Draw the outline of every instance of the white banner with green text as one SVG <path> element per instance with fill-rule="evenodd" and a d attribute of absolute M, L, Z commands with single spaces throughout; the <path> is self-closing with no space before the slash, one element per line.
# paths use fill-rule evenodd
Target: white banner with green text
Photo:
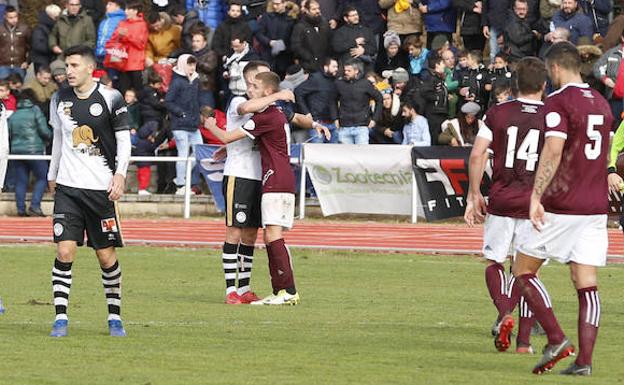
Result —
<path fill-rule="evenodd" d="M 411 146 L 395 145 L 354 145 L 332 144 L 304 144 L 304 162 L 319 200 L 324 216 L 345 213 L 412 215 L 412 183 L 413 173 L 411 165 Z"/>

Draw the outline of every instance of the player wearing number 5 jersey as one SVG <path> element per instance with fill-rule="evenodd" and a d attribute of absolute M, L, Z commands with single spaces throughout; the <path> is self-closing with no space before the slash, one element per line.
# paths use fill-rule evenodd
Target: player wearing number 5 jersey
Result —
<path fill-rule="evenodd" d="M 477 135 L 470 158 L 469 176 L 470 182 L 465 219 L 470 226 L 484 218 L 486 209 L 485 202 L 480 190 L 483 173 L 483 167 L 488 157 L 488 150 L 493 152 L 493 171 L 484 230 L 483 256 L 487 261 L 485 279 L 491 298 L 499 313 L 496 327 L 492 333 L 496 333 L 495 345 L 499 351 L 506 351 L 510 345 L 510 335 L 514 325 L 513 317 L 507 314 L 510 301 L 517 302 L 519 297 L 509 293 L 504 264 L 510 251 L 513 255 L 514 247 L 521 243 L 531 229 L 529 218 L 529 200 L 532 188 L 540 150 L 543 143 L 544 111 L 542 100 L 546 79 L 546 69 L 542 61 L 533 57 L 528 57 L 519 61 L 517 67 L 517 77 L 519 92 L 518 99 L 497 105 L 489 109 L 484 118 L 484 124 Z M 534 318 L 528 308 L 522 304 L 520 315 L 520 325 L 517 340 L 517 352 L 524 353 L 532 352 L 530 341 L 530 330 L 534 323 Z"/>
<path fill-rule="evenodd" d="M 607 179 L 607 164 L 609 137 L 614 120 L 608 103 L 599 93 L 583 83 L 579 72 L 581 61 L 576 47 L 566 42 L 554 44 L 546 54 L 546 65 L 554 86 L 558 89 L 545 100 L 545 143 L 541 154 L 530 202 L 530 218 L 535 228 L 521 246 L 513 268 L 515 283 L 547 334 L 548 340 L 543 356 L 532 371 L 537 374 L 551 370 L 556 363 L 574 352 L 575 348 L 564 334 L 556 319 L 548 292 L 536 274 L 545 259 L 552 258 L 570 266 L 572 281 L 576 287 L 579 303 L 578 325 L 579 351 L 576 360 L 560 374 L 575 375 L 591 375 L 592 354 L 600 321 L 601 309 L 597 286 L 597 266 L 605 266 L 608 242 L 607 235 L 608 194 Z"/>

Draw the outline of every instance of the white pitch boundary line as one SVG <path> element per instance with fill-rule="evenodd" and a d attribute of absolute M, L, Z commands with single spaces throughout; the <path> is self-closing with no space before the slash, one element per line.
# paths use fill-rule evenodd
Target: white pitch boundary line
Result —
<path fill-rule="evenodd" d="M 433 255 L 448 254 L 463 254 L 480 255 L 481 249 L 444 249 L 424 248 L 402 247 L 386 247 L 364 246 L 317 245 L 311 245 L 291 243 L 288 246 L 306 249 L 334 250 L 370 251 L 393 252 L 407 252 L 429 254 Z M 123 241 L 127 244 L 140 245 L 161 245 L 182 246 L 186 245 L 197 246 L 222 246 L 223 242 L 219 241 L 186 241 L 164 240 L 142 240 L 132 239 Z M 30 237 L 16 236 L 0 236 L 0 240 L 12 241 L 39 241 L 52 242 L 51 237 L 34 236 Z M 619 255 L 608 255 L 608 258 L 624 258 L 624 255 Z M 264 249 L 264 245 L 257 243 L 256 248 Z"/>

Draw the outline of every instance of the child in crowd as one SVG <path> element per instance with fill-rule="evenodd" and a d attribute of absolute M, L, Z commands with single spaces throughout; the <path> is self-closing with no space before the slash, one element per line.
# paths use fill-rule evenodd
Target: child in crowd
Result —
<path fill-rule="evenodd" d="M 128 120 L 132 136 L 136 135 L 137 131 L 141 124 L 141 112 L 136 93 L 134 89 L 128 89 L 124 95 L 124 99 L 127 105 L 128 115 L 129 119 Z"/>
<path fill-rule="evenodd" d="M 147 84 L 140 93 L 139 103 L 142 120 L 144 125 L 150 122 L 156 122 L 158 129 L 163 135 L 163 140 L 168 139 L 167 143 L 158 147 L 158 156 L 175 156 L 175 143 L 171 131 L 165 126 L 164 121 L 167 111 L 164 101 L 164 94 L 162 90 L 163 81 L 160 75 L 155 71 L 150 68 L 147 72 Z M 175 164 L 168 162 L 157 162 L 158 184 L 157 193 L 169 193 L 175 191 L 175 185 L 172 181 L 175 176 Z"/>
<path fill-rule="evenodd" d="M 454 72 L 453 78 L 459 82 L 469 73 L 468 62 L 468 52 L 465 50 L 460 50 L 457 55 L 457 65 L 453 68 Z"/>
<path fill-rule="evenodd" d="M 413 76 L 420 76 L 421 72 L 426 68 L 426 61 L 429 51 L 428 49 L 423 47 L 423 44 L 419 36 L 411 35 L 405 39 L 403 46 L 408 53 L 409 69 L 409 73 Z"/>
<path fill-rule="evenodd" d="M 15 96 L 11 92 L 8 80 L 0 80 L 0 100 L 4 105 L 4 106 L 7 111 L 7 116 L 8 116 L 17 110 L 17 100 Z"/>
<path fill-rule="evenodd" d="M 418 114 L 416 105 L 412 101 L 408 100 L 402 105 L 402 116 L 408 121 L 403 127 L 403 145 L 426 146 L 431 146 L 431 136 L 428 123 L 426 118 Z"/>
<path fill-rule="evenodd" d="M 500 86 L 496 88 L 495 88 L 493 93 L 495 98 L 495 103 L 502 103 L 508 101 L 513 100 L 513 96 L 512 94 L 511 87 Z"/>
<path fill-rule="evenodd" d="M 477 50 L 468 51 L 467 62 L 468 72 L 464 74 L 460 82 L 460 88 L 459 93 L 463 98 L 462 104 L 472 101 L 476 103 L 481 107 L 481 111 L 484 111 L 488 101 L 488 96 L 485 87 L 487 80 L 487 71 L 482 62 L 482 52 Z"/>
<path fill-rule="evenodd" d="M 488 106 L 491 106 L 498 103 L 497 99 L 495 95 L 495 90 L 499 88 L 510 89 L 513 78 L 513 74 L 510 68 L 509 69 L 508 55 L 502 52 L 496 54 L 492 68 L 489 72 L 487 78 L 487 82 L 485 86 L 486 91 L 490 92 L 490 98 Z"/>
<path fill-rule="evenodd" d="M 207 127 L 209 122 L 209 118 L 215 118 L 217 127 L 223 130 L 227 129 L 226 128 L 226 118 L 225 113 L 217 109 L 215 109 L 209 106 L 203 106 L 200 111 L 201 120 L 201 124 L 199 128 L 204 142 L 205 144 L 222 145 L 223 143 L 215 136 L 209 131 Z"/>
<path fill-rule="evenodd" d="M 23 87 L 23 79 L 21 75 L 17 73 L 12 73 L 12 74 L 8 76 L 6 80 L 8 81 L 10 90 L 12 95 L 16 98 L 17 98 Z"/>
<path fill-rule="evenodd" d="M 162 135 L 157 135 L 157 124 L 154 120 L 146 123 L 137 130 L 135 142 L 132 151 L 132 156 L 155 156 L 155 151 L 161 143 L 157 142 L 157 137 L 162 142 Z M 138 195 L 150 195 L 151 193 L 147 190 L 150 184 L 151 178 L 151 162 L 136 162 L 137 169 Z"/>

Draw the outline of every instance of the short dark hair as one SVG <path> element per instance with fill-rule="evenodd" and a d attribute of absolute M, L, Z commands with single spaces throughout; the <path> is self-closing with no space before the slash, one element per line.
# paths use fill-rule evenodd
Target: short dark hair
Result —
<path fill-rule="evenodd" d="M 147 16 L 147 20 L 148 24 L 153 24 L 159 21 L 160 19 L 160 14 L 156 11 L 150 11 Z"/>
<path fill-rule="evenodd" d="M 508 54 L 504 52 L 498 52 L 495 56 L 495 58 L 499 58 L 506 62 L 509 62 L 510 60 L 510 58 Z"/>
<path fill-rule="evenodd" d="M 205 26 L 196 26 L 192 28 L 190 32 L 191 37 L 196 35 L 200 35 L 204 37 L 205 40 L 207 40 L 207 36 L 209 31 L 207 29 Z"/>
<path fill-rule="evenodd" d="M 334 61 L 338 62 L 339 61 L 335 58 L 330 56 L 326 56 L 322 64 L 322 66 L 328 66 L 330 65 L 332 61 Z"/>
<path fill-rule="evenodd" d="M 309 0 L 304 3 L 303 8 L 309 11 L 312 3 L 316 3 L 316 4 L 320 5 L 319 0 Z"/>
<path fill-rule="evenodd" d="M 12 83 L 23 83 L 23 77 L 18 73 L 15 72 L 11 74 L 5 79 L 7 80 L 9 84 Z"/>
<path fill-rule="evenodd" d="M 177 15 L 185 16 L 187 12 L 185 7 L 181 5 L 179 5 L 174 7 L 172 12 L 171 13 L 172 16 L 179 16 Z"/>
<path fill-rule="evenodd" d="M 230 0 L 228 3 L 228 10 L 234 5 L 238 6 L 242 8 L 243 4 L 241 0 Z"/>
<path fill-rule="evenodd" d="M 555 64 L 565 69 L 573 71 L 579 71 L 581 64 L 581 57 L 576 47 L 571 43 L 566 41 L 556 43 L 549 48 L 545 56 L 545 60 L 548 65 Z"/>
<path fill-rule="evenodd" d="M 25 88 L 25 89 L 20 90 L 19 95 L 18 93 L 17 97 L 19 101 L 24 100 L 29 100 L 36 103 L 37 102 L 37 98 L 35 93 L 34 90 L 33 90 L 29 88 Z"/>
<path fill-rule="evenodd" d="M 279 90 L 280 79 L 279 75 L 273 72 L 264 72 L 256 74 L 255 78 L 263 83 L 263 85 L 271 89 L 273 94 Z"/>
<path fill-rule="evenodd" d="M 344 62 L 343 67 L 350 66 L 354 67 L 354 68 L 358 69 L 359 73 L 359 74 L 363 75 L 363 69 L 364 67 L 362 61 L 356 58 L 349 58 Z"/>
<path fill-rule="evenodd" d="M 69 48 L 64 52 L 64 56 L 67 57 L 75 55 L 81 56 L 82 58 L 92 62 L 96 64 L 96 59 L 92 48 L 85 45 L 76 45 Z"/>
<path fill-rule="evenodd" d="M 418 113 L 418 106 L 416 102 L 416 101 L 411 98 L 406 98 L 406 100 L 402 102 L 401 107 L 402 108 L 412 109 Z"/>
<path fill-rule="evenodd" d="M 349 13 L 355 11 L 359 13 L 358 9 L 355 7 L 350 5 L 346 7 L 345 7 L 342 15 L 343 17 L 347 17 Z"/>
<path fill-rule="evenodd" d="M 36 71 L 37 74 L 42 73 L 52 73 L 50 67 L 47 65 L 40 65 Z"/>
<path fill-rule="evenodd" d="M 8 90 L 9 86 L 9 83 L 7 79 L 0 79 L 0 87 L 6 87 Z"/>
<path fill-rule="evenodd" d="M 247 63 L 243 70 L 243 76 L 246 77 L 246 75 L 250 72 L 255 71 L 260 67 L 266 67 L 270 69 L 271 68 L 269 63 L 261 60 L 252 60 Z"/>
<path fill-rule="evenodd" d="M 108 2 L 112 2 L 116 4 L 121 8 L 125 8 L 126 4 L 126 1 L 124 0 L 108 0 Z"/>
<path fill-rule="evenodd" d="M 188 57 L 187 57 L 186 62 L 187 66 L 189 64 L 194 64 L 198 62 L 197 58 L 195 56 L 191 55 Z"/>
<path fill-rule="evenodd" d="M 149 69 L 147 73 L 147 80 L 148 84 L 151 84 L 162 83 L 162 78 L 157 72 L 152 69 Z"/>
<path fill-rule="evenodd" d="M 142 1 L 132 0 L 128 0 L 126 3 L 125 9 L 133 9 L 140 13 L 141 12 L 142 12 L 144 8 Z"/>
<path fill-rule="evenodd" d="M 480 63 L 483 61 L 483 55 L 482 51 L 478 50 L 471 50 L 468 52 L 468 56 L 472 57 L 475 60 Z"/>
<path fill-rule="evenodd" d="M 246 35 L 244 31 L 240 30 L 234 30 L 231 35 L 230 39 L 230 43 L 231 42 L 235 40 L 240 40 L 238 41 L 242 42 L 244 41 L 249 42 Z"/>
<path fill-rule="evenodd" d="M 536 57 L 524 57 L 517 62 L 516 69 L 516 79 L 519 92 L 523 94 L 530 94 L 540 92 L 547 78 L 547 73 L 545 65 L 543 61 Z"/>
<path fill-rule="evenodd" d="M 435 66 L 441 62 L 444 62 L 444 60 L 441 55 L 440 55 L 436 52 L 432 52 L 427 59 L 428 69 L 433 70 L 435 69 Z"/>
<path fill-rule="evenodd" d="M 16 8 L 15 7 L 11 5 L 7 5 L 5 8 L 5 16 L 8 13 L 14 13 L 18 12 Z"/>

